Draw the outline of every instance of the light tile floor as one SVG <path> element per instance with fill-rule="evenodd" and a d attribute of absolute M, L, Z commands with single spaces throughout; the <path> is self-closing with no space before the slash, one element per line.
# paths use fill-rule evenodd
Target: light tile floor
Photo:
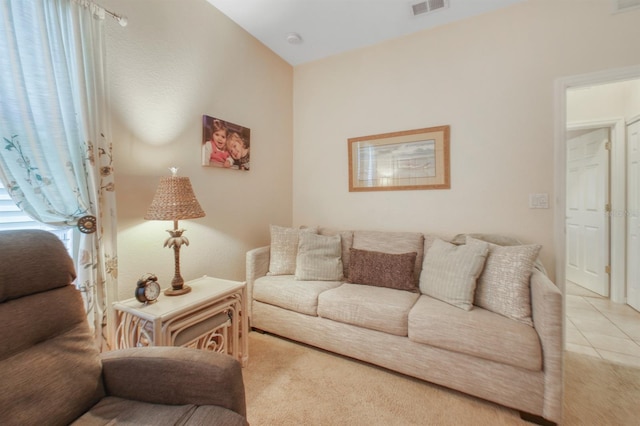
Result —
<path fill-rule="evenodd" d="M 627 305 L 614 303 L 571 282 L 567 282 L 566 289 L 566 350 L 599 357 L 613 362 L 640 367 L 640 313 Z"/>

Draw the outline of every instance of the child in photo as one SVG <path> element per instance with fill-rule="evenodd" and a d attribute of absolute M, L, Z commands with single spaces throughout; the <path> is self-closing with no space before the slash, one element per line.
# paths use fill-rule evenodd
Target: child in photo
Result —
<path fill-rule="evenodd" d="M 222 167 L 231 167 L 234 161 L 227 150 L 227 140 L 229 131 L 223 121 L 215 119 L 212 124 L 210 138 L 203 144 L 203 165 L 212 165 Z"/>
<path fill-rule="evenodd" d="M 234 166 L 238 166 L 239 170 L 249 170 L 250 164 L 250 142 L 235 131 L 230 131 L 227 138 L 227 149 L 233 161 Z"/>

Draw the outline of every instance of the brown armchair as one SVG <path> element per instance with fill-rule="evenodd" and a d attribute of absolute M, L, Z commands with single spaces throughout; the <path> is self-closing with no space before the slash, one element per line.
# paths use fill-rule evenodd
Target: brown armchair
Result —
<path fill-rule="evenodd" d="M 239 362 L 230 356 L 193 349 L 170 347 L 138 348 L 99 353 L 88 325 L 80 292 L 71 284 L 75 277 L 74 266 L 63 245 L 54 235 L 45 231 L 0 231 L 0 425 L 102 425 L 106 424 L 191 425 L 246 425 L 246 407 L 242 372 Z"/>

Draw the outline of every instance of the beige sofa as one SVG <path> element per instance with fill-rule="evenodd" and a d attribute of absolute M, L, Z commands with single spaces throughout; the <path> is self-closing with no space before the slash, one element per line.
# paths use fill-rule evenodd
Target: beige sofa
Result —
<path fill-rule="evenodd" d="M 522 257 L 510 258 L 511 253 L 525 247 L 516 240 L 488 235 L 458 236 L 452 245 L 432 235 L 415 233 L 282 228 L 271 226 L 271 245 L 249 251 L 246 258 L 247 280 L 250 303 L 250 320 L 253 328 L 278 335 L 361 360 L 519 410 L 524 418 L 541 423 L 561 421 L 563 393 L 562 304 L 561 293 L 546 275 L 539 261 L 523 262 Z M 505 298 L 504 294 L 486 292 L 491 279 L 511 280 L 509 268 L 527 268 L 525 293 L 521 293 L 529 310 L 526 318 L 502 312 L 492 304 Z M 438 284 L 474 264 L 479 260 L 482 265 L 469 273 L 474 286 L 471 305 L 459 301 Z M 375 281 L 393 269 L 392 280 L 406 280 L 407 268 L 397 266 L 411 253 L 416 253 L 413 268 L 413 290 L 393 288 Z M 327 280 L 326 268 L 335 268 L 335 249 L 309 247 L 309 239 L 324 241 L 338 238 L 342 275 L 339 279 Z M 476 255 L 466 259 L 457 255 L 463 249 L 476 251 Z M 320 270 L 320 279 L 309 279 L 309 269 L 312 275 Z M 325 269 L 313 263 L 322 257 Z M 492 242 L 485 247 L 477 241 Z"/>

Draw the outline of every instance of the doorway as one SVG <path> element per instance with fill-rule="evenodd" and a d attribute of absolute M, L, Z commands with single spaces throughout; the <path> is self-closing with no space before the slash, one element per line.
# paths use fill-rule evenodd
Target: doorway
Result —
<path fill-rule="evenodd" d="M 566 279 L 571 282 L 603 297 L 609 297 L 609 278 L 610 226 L 609 222 L 610 204 L 609 195 L 610 143 L 610 132 L 608 128 L 576 130 L 568 132 L 566 178 L 567 185 L 566 194 Z"/>
<path fill-rule="evenodd" d="M 573 111 L 569 111 L 568 94 L 570 90 L 581 89 L 587 90 L 595 86 L 640 79 L 640 66 L 589 75 L 576 76 L 556 81 L 556 167 L 556 209 L 555 216 L 556 250 L 556 280 L 565 297 L 565 348 L 614 361 L 640 366 L 640 314 L 626 305 L 627 299 L 626 279 L 627 273 L 627 242 L 626 170 L 627 166 L 625 134 L 629 116 L 625 114 L 602 114 L 602 104 L 591 109 L 599 111 L 600 116 L 577 120 Z M 598 194 L 592 193 L 590 201 L 601 205 L 602 210 L 608 205 L 610 211 L 599 214 L 609 220 L 602 225 L 609 230 L 610 243 L 594 244 L 598 250 L 584 248 L 602 237 L 597 237 L 596 226 L 589 225 L 590 218 L 582 217 L 575 225 L 569 223 L 571 209 L 576 203 L 576 196 L 572 189 L 577 184 L 575 180 L 579 173 L 572 174 L 572 150 L 577 148 L 571 145 L 583 146 L 578 151 L 587 149 L 581 143 L 569 141 L 593 131 L 599 127 L 609 132 L 609 138 L 611 142 L 609 202 L 601 203 Z M 587 273 L 595 269 L 605 271 L 608 263 L 610 274 L 599 287 L 588 289 L 583 286 L 577 286 L 567 279 L 575 278 L 573 267 Z M 577 164 L 577 169 L 583 172 L 589 168 L 587 160 Z M 576 231 L 581 226 L 590 230 L 580 234 Z M 588 205 L 582 204 L 582 214 L 589 210 Z M 582 260 L 578 258 L 577 253 L 582 253 Z M 607 245 L 610 249 L 608 256 L 606 251 Z M 577 135 L 571 131 L 581 131 Z"/>

